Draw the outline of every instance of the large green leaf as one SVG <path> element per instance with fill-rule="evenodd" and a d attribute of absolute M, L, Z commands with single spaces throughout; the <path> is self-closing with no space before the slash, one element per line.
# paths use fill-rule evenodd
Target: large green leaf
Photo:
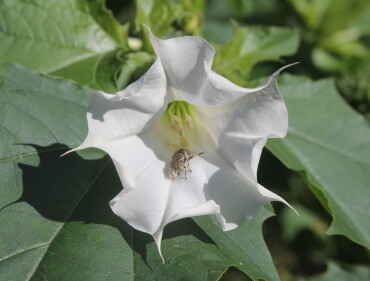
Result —
<path fill-rule="evenodd" d="M 0 0 L 0 61 L 9 62 L 16 62 L 43 73 L 51 74 L 72 79 L 82 84 L 86 84 L 96 88 L 114 92 L 113 74 L 117 67 L 115 57 L 118 49 L 127 50 L 127 29 L 119 25 L 104 5 L 104 0 L 67 0 L 63 1 L 53 0 L 46 1 L 32 0 L 27 1 L 19 0 Z"/>
<path fill-rule="evenodd" d="M 218 222 L 213 218 L 207 217 L 195 218 L 196 223 L 209 235 L 216 244 L 219 249 L 232 261 L 234 262 L 234 266 L 250 276 L 254 280 L 267 280 L 271 281 L 280 279 L 275 269 L 270 255 L 262 235 L 262 222 L 266 219 L 271 216 L 271 212 L 264 208 L 263 211 L 259 213 L 257 217 L 244 223 L 235 230 L 224 232 L 220 230 Z"/>
<path fill-rule="evenodd" d="M 83 85 L 93 88 L 101 90 L 112 93 L 117 91 L 118 89 L 115 83 L 116 83 L 114 73 L 118 72 L 123 62 L 117 61 L 117 51 L 116 50 L 102 54 L 99 54 L 79 62 L 75 64 L 69 65 L 54 72 L 50 73 L 52 76 L 61 77 L 68 79 L 73 80 Z"/>
<path fill-rule="evenodd" d="M 370 248 L 370 226 L 369 205 L 370 191 L 369 187 L 370 177 L 370 126 L 363 117 L 353 111 L 339 96 L 331 79 L 313 82 L 308 79 L 289 76 L 284 76 L 279 82 L 280 89 L 284 96 L 289 111 L 289 131 L 287 137 L 281 140 L 272 140 L 268 142 L 268 148 L 287 166 L 292 169 L 304 172 L 312 190 L 332 215 L 333 221 L 328 231 L 329 234 L 342 234 L 356 242 Z"/>
<path fill-rule="evenodd" d="M 190 219 L 173 223 L 166 227 L 162 248 L 166 263 L 163 265 L 152 238 L 146 234 L 135 231 L 110 211 L 109 202 L 123 188 L 111 160 L 100 151 L 92 149 L 59 157 L 70 147 L 77 146 L 87 133 L 86 110 L 94 91 L 69 82 L 40 75 L 15 65 L 2 65 L 0 71 L 0 262 L 0 275 L 2 280 L 181 280 L 216 280 L 230 266 L 236 267 L 255 279 L 279 280 L 262 236 L 262 223 L 272 213 L 263 208 L 257 217 L 231 232 L 223 232 L 213 218 L 206 217 L 197 219 L 196 224 Z"/>
<path fill-rule="evenodd" d="M 235 230 L 227 232 L 222 231 L 217 221 L 214 217 L 201 217 L 193 218 L 200 229 L 190 220 L 183 220 L 178 222 L 172 223 L 165 228 L 164 237 L 162 244 L 162 251 L 165 257 L 166 263 L 164 266 L 158 256 L 157 248 L 152 242 L 147 249 L 148 256 L 145 261 L 140 254 L 135 254 L 135 263 L 138 269 L 135 276 L 140 280 L 197 280 L 201 281 L 208 280 L 218 280 L 219 276 L 229 267 L 234 267 L 240 270 L 256 281 L 261 279 L 271 281 L 280 280 L 278 276 L 270 255 L 262 236 L 262 224 L 265 219 L 271 216 L 271 211 L 263 208 L 256 218 L 245 223 Z M 152 239 L 147 237 L 143 238 L 143 234 L 136 232 L 134 246 L 141 249 L 145 244 Z"/>
<path fill-rule="evenodd" d="M 274 27 L 250 26 L 252 27 L 236 27 L 235 29 L 233 38 L 226 44 L 218 48 L 213 65 L 213 69 L 218 73 L 222 74 L 234 82 L 241 85 L 245 83 L 246 77 L 252 68 L 256 63 L 271 60 L 278 60 L 280 57 L 294 54 L 298 48 L 299 40 L 299 33 L 296 31 L 288 28 Z"/>

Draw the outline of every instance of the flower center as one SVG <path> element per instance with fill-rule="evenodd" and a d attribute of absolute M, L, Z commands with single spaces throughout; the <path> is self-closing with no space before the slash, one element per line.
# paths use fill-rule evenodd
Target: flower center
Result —
<path fill-rule="evenodd" d="M 192 105 L 184 101 L 175 101 L 170 103 L 161 118 L 159 126 L 159 131 L 162 138 L 168 144 L 176 148 L 181 148 L 188 147 L 192 142 L 192 136 L 194 133 L 194 119 L 192 113 Z"/>

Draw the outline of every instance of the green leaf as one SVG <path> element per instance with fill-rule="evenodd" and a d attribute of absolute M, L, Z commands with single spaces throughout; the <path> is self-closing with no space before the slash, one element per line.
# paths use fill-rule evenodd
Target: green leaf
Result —
<path fill-rule="evenodd" d="M 148 26 L 154 35 L 163 39 L 170 38 L 184 34 L 198 35 L 201 33 L 203 17 L 203 11 L 205 4 L 205 0 L 184 0 L 180 1 L 176 0 L 135 0 L 136 10 L 136 16 L 135 21 L 136 29 L 140 30 L 144 24 Z M 147 33 L 144 37 L 144 50 L 153 52 Z"/>
<path fill-rule="evenodd" d="M 156 59 L 156 57 L 145 52 L 133 52 L 125 55 L 122 59 L 124 63 L 119 73 L 117 71 L 118 76 L 116 80 L 116 85 L 118 89 L 122 89 L 129 84 L 130 80 L 135 80 L 140 78 Z"/>
<path fill-rule="evenodd" d="M 257 217 L 243 224 L 233 231 L 223 232 L 215 217 L 197 217 L 193 219 L 201 229 L 197 228 L 192 221 L 188 219 L 179 221 L 166 226 L 162 243 L 162 252 L 166 260 L 165 267 L 158 257 L 157 249 L 153 242 L 147 249 L 147 254 L 146 265 L 144 266 L 142 257 L 138 254 L 135 255 L 135 264 L 140 266 L 140 272 L 135 273 L 139 280 L 172 280 L 177 279 L 176 277 L 181 276 L 180 280 L 218 280 L 219 276 L 230 266 L 237 268 L 256 281 L 262 279 L 271 281 L 280 280 L 278 276 L 269 253 L 262 236 L 262 224 L 272 213 L 266 209 L 262 209 L 259 213 Z M 141 252 L 138 248 L 147 243 L 148 238 L 145 239 L 141 233 L 135 235 L 136 252 Z M 156 278 L 147 278 L 150 273 Z M 152 272 L 148 269 L 152 268 Z"/>
<path fill-rule="evenodd" d="M 196 224 L 190 219 L 178 221 L 166 227 L 161 249 L 167 263 L 163 264 L 153 240 L 149 235 L 134 230 L 110 210 L 109 201 L 123 189 L 112 161 L 100 151 L 92 149 L 60 157 L 68 148 L 78 146 L 87 134 L 86 113 L 89 102 L 95 91 L 69 82 L 40 75 L 16 65 L 9 64 L 0 66 L 0 276 L 5 280 L 160 280 L 217 280 L 230 265 L 238 268 L 255 279 L 279 280 L 262 237 L 261 228 L 263 222 L 272 213 L 262 209 L 258 217 L 246 223 L 236 230 L 224 233 L 214 219 L 208 217 L 198 218 Z"/>
<path fill-rule="evenodd" d="M 203 22 L 204 13 L 206 2 L 206 0 L 184 0 L 180 1 L 176 0 L 171 1 L 176 4 L 175 7 L 175 11 L 177 20 L 177 24 L 183 29 L 185 33 L 190 34 L 196 35 L 200 35 L 201 33 Z"/>
<path fill-rule="evenodd" d="M 307 278 L 301 278 L 296 281 L 334 281 L 332 280 L 341 281 L 345 281 L 370 280 L 370 268 L 366 266 L 359 266 L 361 265 L 353 266 L 344 266 L 342 267 L 337 264 L 333 262 L 329 262 L 327 271 L 324 274 Z"/>
<path fill-rule="evenodd" d="M 370 223 L 368 210 L 369 206 L 370 190 L 368 186 L 370 179 L 370 141 L 370 134 L 369 125 L 363 117 L 353 111 L 339 96 L 331 80 L 321 80 L 314 83 L 307 78 L 287 76 L 283 76 L 279 82 L 279 87 L 284 96 L 289 111 L 289 131 L 287 137 L 281 140 L 272 140 L 268 142 L 268 148 L 288 167 L 294 170 L 304 172 L 312 190 L 324 206 L 332 215 L 333 221 L 328 231 L 329 234 L 341 234 L 370 249 Z"/>
<path fill-rule="evenodd" d="M 114 178 L 107 184 L 113 184 L 105 193 L 103 188 L 107 182 L 101 181 L 113 169 L 108 169 L 111 164 L 98 152 L 85 153 L 87 161 L 76 155 L 60 158 L 61 153 L 69 147 L 78 145 L 86 132 L 86 109 L 94 91 L 66 82 L 48 78 L 28 71 L 18 66 L 9 65 L 2 67 L 0 74 L 0 125 L 0 189 L 2 195 L 0 199 L 0 258 L 0 276 L 6 280 L 46 279 L 51 280 L 119 280 L 132 275 L 132 261 L 126 257 L 133 254 L 119 231 L 115 226 L 121 222 L 112 216 L 107 203 L 112 195 L 120 189 L 114 190 Z"/>
<path fill-rule="evenodd" d="M 370 4 L 367 0 L 329 0 L 325 1 L 315 0 L 310 1 L 302 0 L 288 0 L 287 3 L 300 15 L 307 26 L 313 29 L 321 29 L 325 36 L 340 29 L 355 28 L 360 28 L 361 29 L 354 32 L 369 31 L 368 23 L 365 27 L 364 21 L 365 17 L 369 12 Z M 351 13 L 347 13 L 349 9 L 351 9 Z"/>
<path fill-rule="evenodd" d="M 302 37 L 308 46 L 315 44 L 314 48 L 313 59 L 315 66 L 322 70 L 336 72 L 345 71 L 356 72 L 357 69 L 362 67 L 362 62 L 369 57 L 369 45 L 366 39 L 370 32 L 369 18 L 370 14 L 370 2 L 367 0 L 329 0 L 325 1 L 315 0 L 310 1 L 302 0 L 288 0 L 287 2 L 300 16 L 307 28 L 302 30 L 303 34 Z"/>
<path fill-rule="evenodd" d="M 245 79 L 254 65 L 260 62 L 271 60 L 278 60 L 280 57 L 294 54 L 298 48 L 299 40 L 299 33 L 296 31 L 288 28 L 274 27 L 264 27 L 252 26 L 250 27 L 236 27 L 233 38 L 225 45 L 217 48 L 217 53 L 214 61 L 213 68 L 216 72 L 221 74 L 236 83 L 241 84 L 245 83 Z"/>
<path fill-rule="evenodd" d="M 75 64 L 69 65 L 49 74 L 53 76 L 61 77 L 75 81 L 82 85 L 84 85 L 107 92 L 112 93 L 116 92 L 119 88 L 115 85 L 114 73 L 118 71 L 121 66 L 122 68 L 122 62 L 117 59 L 117 51 L 113 51 L 97 55 L 84 60 L 79 62 Z"/>
<path fill-rule="evenodd" d="M 135 23 L 138 30 L 144 24 L 148 25 L 153 33 L 154 34 L 159 37 L 166 37 L 172 29 L 171 24 L 175 19 L 175 13 L 174 8 L 170 0 L 163 0 L 165 1 L 157 0 L 135 0 L 136 10 L 136 16 Z"/>
<path fill-rule="evenodd" d="M 262 21 L 264 25 L 279 22 L 282 13 L 281 10 L 285 8 L 278 1 L 264 0 L 255 1 L 253 0 L 228 0 L 226 1 L 207 1 L 207 5 L 204 11 L 204 26 L 203 37 L 212 43 L 223 44 L 230 40 L 233 32 L 233 22 L 229 20 L 231 19 L 241 22 L 245 22 L 247 18 L 247 22 L 259 23 Z"/>
<path fill-rule="evenodd" d="M 165 262 L 164 265 L 158 255 L 158 251 L 156 245 L 152 242 L 152 238 L 140 232 L 135 232 L 134 241 L 135 248 L 134 261 L 136 268 L 135 277 L 139 280 L 197 280 L 201 281 L 208 280 L 217 280 L 220 276 L 230 264 L 228 258 L 216 247 L 211 239 L 190 219 L 185 219 L 166 226 L 162 243 L 162 253 L 164 254 Z"/>
<path fill-rule="evenodd" d="M 273 214 L 264 207 L 255 218 L 244 223 L 234 230 L 225 232 L 221 230 L 217 221 L 215 218 L 206 217 L 194 218 L 196 222 L 212 239 L 220 250 L 231 260 L 234 262 L 234 266 L 248 275 L 254 280 L 258 280 L 262 279 L 271 281 L 276 280 L 280 280 L 277 273 L 268 250 L 264 241 L 262 234 L 262 223 Z"/>
<path fill-rule="evenodd" d="M 127 27 L 122 27 L 113 17 L 110 11 L 105 8 L 103 0 L 94 0 L 90 1 L 78 0 L 59 1 L 55 0 L 46 1 L 34 0 L 25 1 L 17 0 L 0 0 L 0 60 L 6 62 L 17 62 L 42 73 L 55 75 L 72 79 L 77 82 L 108 91 L 112 89 L 113 73 L 116 69 L 114 58 L 114 53 L 118 50 L 128 50 L 127 41 Z"/>

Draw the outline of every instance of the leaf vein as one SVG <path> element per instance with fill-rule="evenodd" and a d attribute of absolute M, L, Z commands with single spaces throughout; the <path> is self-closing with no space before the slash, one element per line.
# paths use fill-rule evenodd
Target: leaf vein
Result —
<path fill-rule="evenodd" d="M 334 152 L 334 154 L 340 155 L 343 157 L 345 157 L 351 159 L 356 162 L 363 165 L 370 166 L 370 163 L 364 161 L 364 160 L 354 157 L 354 156 L 339 150 L 337 150 L 334 148 L 328 145 L 327 144 L 317 140 L 309 137 L 290 128 L 289 131 L 290 134 L 296 137 L 308 142 L 316 145 L 320 147 L 324 148 L 329 151 Z"/>

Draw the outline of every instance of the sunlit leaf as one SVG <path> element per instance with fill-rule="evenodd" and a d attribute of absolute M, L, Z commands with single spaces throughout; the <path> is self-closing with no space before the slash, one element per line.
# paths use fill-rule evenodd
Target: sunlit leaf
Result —
<path fill-rule="evenodd" d="M 369 46 L 366 39 L 370 32 L 369 18 L 370 12 L 370 2 L 365 0 L 331 0 L 325 1 L 315 0 L 311 1 L 301 0 L 288 0 L 287 3 L 298 13 L 307 29 L 301 31 L 305 34 L 302 37 L 309 45 L 314 44 L 314 50 L 312 57 L 315 66 L 322 70 L 336 72 L 350 69 L 353 72 L 362 67 L 361 61 L 369 57 Z"/>
<path fill-rule="evenodd" d="M 299 36 L 298 32 L 288 28 L 274 27 L 236 27 L 233 38 L 225 45 L 218 48 L 215 58 L 213 70 L 225 76 L 234 82 L 241 85 L 245 84 L 245 79 L 253 66 L 260 62 L 271 60 L 277 60 L 283 56 L 294 54 L 297 49 L 299 41 Z"/>
<path fill-rule="evenodd" d="M 119 49 L 127 51 L 127 27 L 122 27 L 105 7 L 103 0 L 94 0 L 90 1 L 78 0 L 59 1 L 55 0 L 46 1 L 32 0 L 28 1 L 14 0 L 1 0 L 0 5 L 0 60 L 6 62 L 16 62 L 43 73 L 48 73 L 72 79 L 80 83 L 108 91 L 112 90 L 113 80 L 113 74 L 116 68 L 117 61 L 114 60 L 114 55 Z"/>
<path fill-rule="evenodd" d="M 141 25 L 144 24 L 148 25 L 153 33 L 154 34 L 159 37 L 165 37 L 172 29 L 171 24 L 175 19 L 175 13 L 174 8 L 170 0 L 163 0 L 165 1 L 157 0 L 135 0 L 136 10 L 136 17 L 135 22 L 137 28 L 141 28 Z"/>
<path fill-rule="evenodd" d="M 307 26 L 311 28 L 318 28 L 323 30 L 324 34 L 327 35 L 338 30 L 352 27 L 353 28 L 361 28 L 361 31 L 368 32 L 369 28 L 364 21 L 369 12 L 370 4 L 368 1 L 360 0 L 330 0 L 326 1 L 314 0 L 310 1 L 302 0 L 289 0 L 286 2 L 291 5 L 293 9 L 297 11 Z M 348 13 L 348 9 L 350 9 L 351 13 Z"/>
<path fill-rule="evenodd" d="M 173 0 L 135 0 L 136 7 L 137 11 L 136 16 L 136 24 L 137 28 L 141 28 L 142 23 L 148 25 L 153 33 L 157 36 L 165 38 L 176 29 L 180 29 L 187 33 L 194 34 L 199 34 L 202 26 L 203 14 L 203 10 L 205 6 L 205 0 L 185 0 L 181 1 Z"/>

